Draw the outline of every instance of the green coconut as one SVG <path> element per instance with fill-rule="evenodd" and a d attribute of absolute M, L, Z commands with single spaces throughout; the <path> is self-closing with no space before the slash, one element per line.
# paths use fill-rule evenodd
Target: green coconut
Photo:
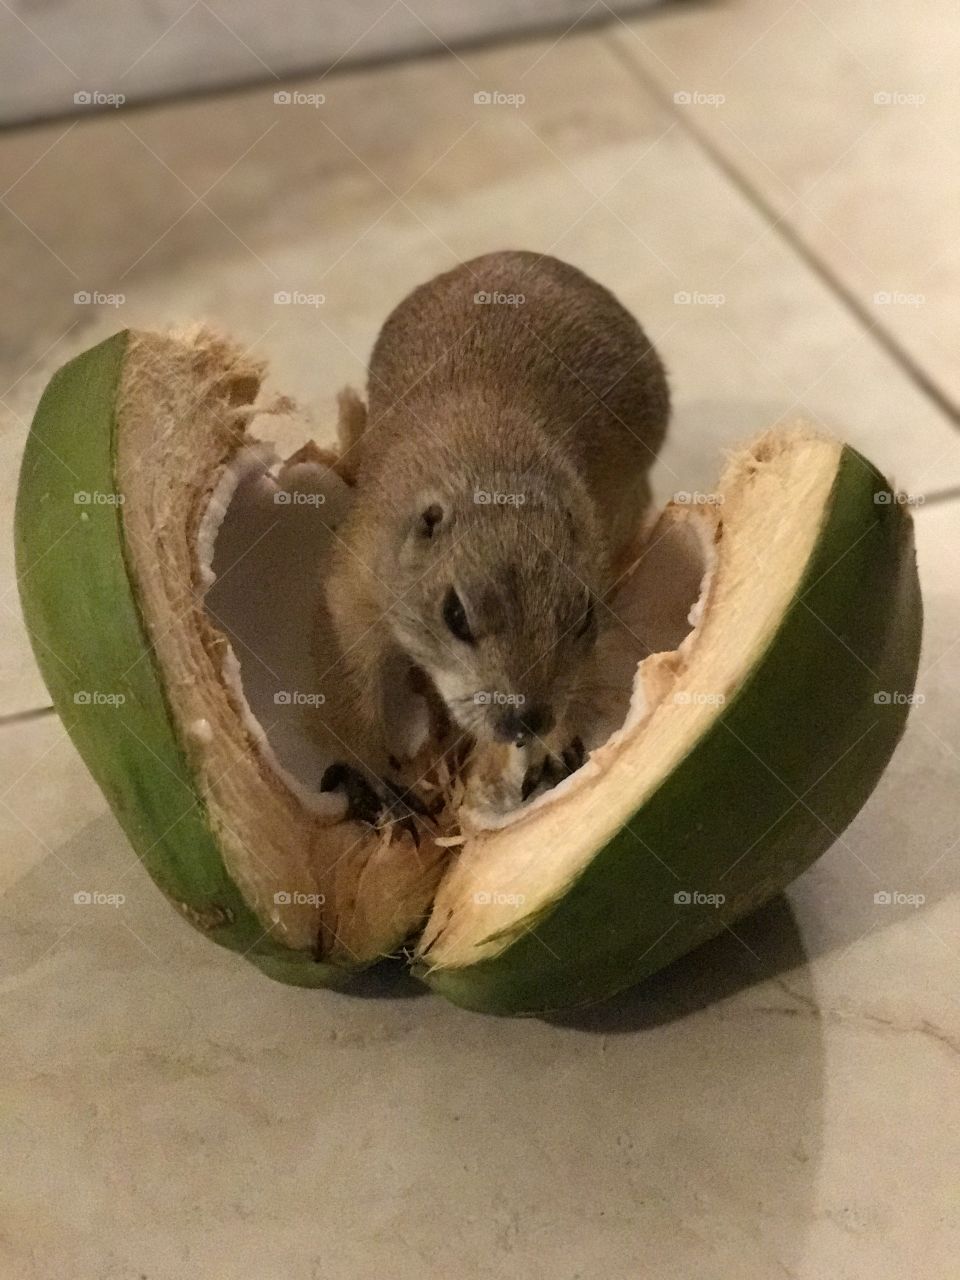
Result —
<path fill-rule="evenodd" d="M 259 438 L 290 427 L 290 404 L 262 398 L 263 368 L 229 342 L 202 330 L 181 336 L 124 331 L 70 362 L 54 376 L 37 409 L 24 456 L 16 514 L 17 565 L 23 609 L 39 667 L 70 735 L 155 883 L 192 925 L 277 979 L 306 986 L 343 985 L 383 957 L 400 955 L 422 981 L 460 1005 L 497 1014 L 554 1010 L 607 997 L 662 967 L 779 892 L 832 844 L 868 798 L 902 733 L 919 662 L 921 614 L 910 513 L 881 474 L 856 451 L 800 425 L 767 433 L 732 456 L 711 494 L 678 495 L 653 525 L 641 527 L 609 604 L 584 765 L 561 784 L 505 814 L 488 805 L 480 777 L 434 741 L 421 694 L 405 689 L 390 730 L 406 778 L 438 793 L 444 808 L 415 835 L 398 823 L 376 828 L 353 818 L 342 794 L 319 790 L 324 768 L 336 759 L 362 767 L 369 754 L 351 710 L 322 590 L 325 564 L 353 491 L 335 456 L 307 443 L 282 464 Z"/>

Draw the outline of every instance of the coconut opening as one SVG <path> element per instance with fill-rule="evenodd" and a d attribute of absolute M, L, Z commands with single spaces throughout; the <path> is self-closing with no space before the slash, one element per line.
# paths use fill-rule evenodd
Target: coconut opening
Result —
<path fill-rule="evenodd" d="M 210 497 L 199 531 L 197 552 L 207 614 L 229 643 L 223 650 L 222 678 L 233 690 L 250 731 L 260 743 L 265 761 L 305 804 L 334 818 L 345 816 L 342 796 L 318 790 L 326 767 L 341 761 L 375 776 L 375 765 L 359 732 L 323 586 L 339 527 L 349 508 L 354 492 L 335 470 L 335 459 L 310 443 L 281 465 L 271 445 L 249 443 L 229 461 Z M 584 689 L 583 739 L 588 754 L 632 730 L 652 709 L 665 687 L 663 673 L 692 630 L 712 554 L 716 509 L 670 507 L 619 566 L 616 585 L 608 598 L 602 632 Z M 403 783 L 431 787 L 446 744 L 428 738 L 430 719 L 424 700 L 412 688 L 396 704 L 387 737 Z M 456 777 L 456 762 L 448 761 L 450 801 L 437 817 L 437 835 L 452 842 L 465 830 L 503 829 L 518 818 L 521 806 L 502 812 L 488 802 L 482 767 L 475 756 L 467 759 L 461 780 Z M 542 809 L 577 783 L 577 773 L 522 805 L 523 812 Z M 525 753 L 509 745 L 486 766 L 491 769 L 523 770 Z"/>

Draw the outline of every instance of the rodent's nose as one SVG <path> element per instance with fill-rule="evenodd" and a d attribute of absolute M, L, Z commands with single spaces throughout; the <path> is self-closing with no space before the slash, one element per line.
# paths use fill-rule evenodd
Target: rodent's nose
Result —
<path fill-rule="evenodd" d="M 504 741 L 517 741 L 520 745 L 531 737 L 545 734 L 553 727 L 555 720 L 553 709 L 542 703 L 528 705 L 514 705 L 501 709 L 495 721 L 495 732 L 497 737 Z"/>

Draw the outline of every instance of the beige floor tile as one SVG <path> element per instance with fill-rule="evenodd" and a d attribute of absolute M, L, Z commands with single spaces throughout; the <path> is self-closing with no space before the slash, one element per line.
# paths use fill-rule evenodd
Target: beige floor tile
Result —
<path fill-rule="evenodd" d="M 836 5 L 824 0 L 736 0 L 725 4 L 669 7 L 649 20 L 616 27 L 613 39 L 669 96 L 680 95 L 679 112 L 750 184 L 856 299 L 872 323 L 887 333 L 919 368 L 960 407 L 960 378 L 955 353 L 960 287 L 960 249 L 956 234 L 960 209 L 957 120 L 960 98 L 956 74 L 960 26 L 951 0 L 923 0 L 915 6 L 880 10 L 868 0 Z"/>
<path fill-rule="evenodd" d="M 960 536 L 960 503 L 921 509 L 917 527 L 929 615 L 918 706 L 894 762 L 860 819 L 788 896 L 612 1006 L 553 1023 L 479 1018 L 387 981 L 363 998 L 282 988 L 200 938 L 166 906 L 140 868 L 53 718 L 0 728 L 10 811 L 3 845 L 27 841 L 0 901 L 0 1032 L 5 1048 L 0 1186 L 11 1224 L 0 1245 L 4 1274 L 36 1280 L 59 1274 L 182 1280 L 184 1272 L 227 1280 L 274 1274 L 309 1280 L 335 1273 L 354 1280 L 546 1275 L 626 1280 L 639 1274 L 899 1280 L 906 1274 L 952 1280 L 958 1243 L 952 1203 L 959 1104 L 953 1076 L 960 1029 L 956 984 L 960 921 L 954 838 L 959 687 L 954 657 L 960 609 L 943 550 Z M 878 888 L 926 896 L 921 905 L 873 903 Z"/>
<path fill-rule="evenodd" d="M 915 704 L 903 739 L 875 795 L 841 839 L 788 893 L 810 962 L 805 972 L 815 998 L 793 988 L 793 973 L 780 980 L 796 1016 L 819 1018 L 832 1046 L 825 1128 L 833 1135 L 823 1154 L 819 1228 L 811 1233 L 803 1275 L 897 1276 L 913 1270 L 935 1277 L 950 1276 L 949 1250 L 958 1244 L 950 1178 L 944 1178 L 960 1120 L 952 1105 L 937 1119 L 943 1076 L 960 1048 L 960 1002 L 957 997 L 960 968 L 960 825 L 956 798 L 960 772 L 960 604 L 953 567 L 960 534 L 960 502 L 920 508 L 917 520 L 918 555 L 925 603 L 925 632 Z"/>
<path fill-rule="evenodd" d="M 323 106 L 276 105 L 267 89 L 88 120 L 66 133 L 61 124 L 5 137 L 0 145 L 11 172 L 23 175 L 6 199 L 17 217 L 3 222 L 12 305 L 1 320 L 7 413 L 0 442 L 0 506 L 11 508 L 17 459 L 30 413 L 46 379 L 61 361 L 125 324 L 153 327 L 207 317 L 271 359 L 278 386 L 298 396 L 315 435 L 331 430 L 334 392 L 346 381 L 361 382 L 367 354 L 386 311 L 410 286 L 462 258 L 509 244 L 533 247 L 569 258 L 618 291 L 661 346 L 673 377 L 677 417 L 657 480 L 659 495 L 710 484 L 724 446 L 799 412 L 846 436 L 914 492 L 960 481 L 960 438 L 758 216 L 596 35 L 470 54 L 471 75 L 454 59 L 434 59 L 302 83 L 301 93 L 325 93 Z M 9 547 L 0 552 L 0 712 L 44 702 L 17 612 Z M 526 97 L 522 106 L 473 103 L 478 83 L 485 91 Z M 123 295 L 122 306 L 74 304 L 75 291 Z M 324 295 L 321 306 L 274 304 L 279 291 Z"/>
<path fill-rule="evenodd" d="M 64 861 L 57 851 L 79 830 L 107 809 L 106 800 L 81 764 L 61 720 L 53 713 L 0 723 L 0 892 L 5 892 L 36 866 L 45 862 L 62 882 L 64 892 L 81 888 L 82 868 Z"/>

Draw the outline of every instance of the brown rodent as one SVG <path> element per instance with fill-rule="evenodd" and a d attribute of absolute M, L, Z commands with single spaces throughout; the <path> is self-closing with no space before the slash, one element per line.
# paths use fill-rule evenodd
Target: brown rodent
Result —
<path fill-rule="evenodd" d="M 327 587 L 328 601 L 355 690 L 357 712 L 373 741 L 384 722 L 398 672 L 407 663 L 427 674 L 454 723 L 479 741 L 535 742 L 559 754 L 579 733 L 569 717 L 581 673 L 597 638 L 613 553 L 635 534 L 648 498 L 647 474 L 664 437 L 669 413 L 668 387 L 661 361 L 638 324 L 609 291 L 570 265 L 532 252 L 506 251 L 478 257 L 416 288 L 388 317 L 376 342 L 369 367 L 367 415 L 357 401 L 345 416 L 345 461 L 356 482 L 356 503 L 341 530 Z M 370 769 L 381 770 L 388 746 L 382 742 Z"/>

